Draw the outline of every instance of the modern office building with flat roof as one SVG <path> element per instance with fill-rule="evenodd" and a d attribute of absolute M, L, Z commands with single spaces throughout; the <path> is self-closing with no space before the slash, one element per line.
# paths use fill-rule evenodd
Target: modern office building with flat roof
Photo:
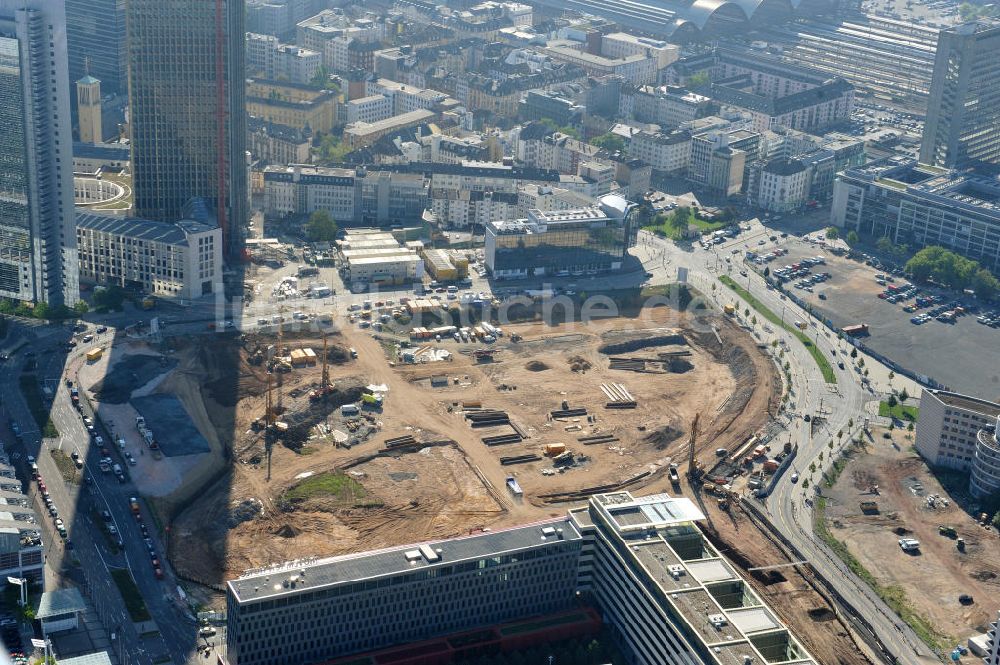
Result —
<path fill-rule="evenodd" d="M 1000 180 L 979 175 L 955 172 L 902 159 L 852 168 L 838 174 L 834 183 L 831 223 L 848 231 L 853 230 L 876 237 L 888 236 L 896 243 L 916 247 L 939 245 L 975 260 L 994 270 L 1000 268 Z"/>
<path fill-rule="evenodd" d="M 920 162 L 948 168 L 960 168 L 985 165 L 1000 166 L 1000 31 L 1000 24 L 983 22 L 968 23 L 941 31 L 938 41 L 926 120 L 920 154 Z"/>
<path fill-rule="evenodd" d="M 527 219 L 488 222 L 485 226 L 485 265 L 495 279 L 516 279 L 549 275 L 580 275 L 621 270 L 628 248 L 634 244 L 637 232 L 630 214 L 634 206 L 618 195 L 607 195 L 599 199 L 594 206 L 582 209 L 549 211 L 529 210 Z"/>
<path fill-rule="evenodd" d="M 233 665 L 310 665 L 353 654 L 366 663 L 364 652 L 528 617 L 559 612 L 585 604 L 595 607 L 629 662 L 635 665 L 756 665 L 818 665 L 774 613 L 708 541 L 696 523 L 705 517 L 689 499 L 658 495 L 636 498 L 626 491 L 593 496 L 588 506 L 570 511 L 569 517 L 452 539 L 319 560 L 298 561 L 249 572 L 227 584 L 227 643 L 223 662 Z"/>
<path fill-rule="evenodd" d="M 62 0 L 0 0 L 0 296 L 20 301 L 72 306 L 79 301 L 78 273 L 73 202 L 72 141 L 67 64 L 66 25 Z"/>
<path fill-rule="evenodd" d="M 1000 444 L 997 439 L 997 426 L 1000 422 L 1000 404 L 974 397 L 945 391 L 924 390 L 921 396 L 919 415 L 916 428 L 915 447 L 918 453 L 931 465 L 970 473 L 969 491 L 976 497 L 984 497 L 1000 490 Z"/>

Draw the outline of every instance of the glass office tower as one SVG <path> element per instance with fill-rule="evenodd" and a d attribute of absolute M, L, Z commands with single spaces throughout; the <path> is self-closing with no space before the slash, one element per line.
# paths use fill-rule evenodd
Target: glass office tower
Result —
<path fill-rule="evenodd" d="M 127 5 L 129 95 L 136 216 L 169 221 L 179 220 L 185 202 L 196 196 L 213 202 L 224 236 L 223 240 L 228 255 L 236 255 L 242 247 L 248 216 L 248 192 L 246 154 L 244 15 L 242 0 L 130 0 Z"/>
<path fill-rule="evenodd" d="M 0 297 L 29 302 L 74 305 L 79 299 L 72 173 L 72 143 L 63 4 L 61 0 L 0 0 Z"/>
<path fill-rule="evenodd" d="M 938 42 L 927 114 L 920 154 L 920 162 L 947 168 L 958 168 L 1000 165 L 1000 56 L 1000 25 L 972 22 L 941 31 Z"/>
<path fill-rule="evenodd" d="M 125 95 L 127 88 L 125 0 L 65 0 L 70 81 L 76 81 L 88 74 L 100 80 L 104 94 Z"/>

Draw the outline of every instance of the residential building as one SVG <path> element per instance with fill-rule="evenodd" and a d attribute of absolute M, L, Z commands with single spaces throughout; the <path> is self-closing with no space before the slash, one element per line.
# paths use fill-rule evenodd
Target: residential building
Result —
<path fill-rule="evenodd" d="M 802 161 L 795 159 L 775 159 L 764 164 L 761 170 L 754 202 L 761 209 L 776 213 L 785 213 L 800 209 L 805 205 L 810 194 L 810 169 Z"/>
<path fill-rule="evenodd" d="M 395 115 L 392 110 L 392 99 L 386 95 L 376 94 L 350 100 L 345 105 L 345 115 L 344 119 L 347 124 L 358 122 L 372 123 L 384 120 Z"/>
<path fill-rule="evenodd" d="M 248 76 L 268 80 L 274 80 L 276 69 L 275 61 L 277 50 L 281 43 L 275 35 L 248 32 L 245 37 L 246 57 L 246 71 Z"/>
<path fill-rule="evenodd" d="M 707 665 L 790 662 L 802 665 L 817 664 L 789 630 L 728 561 L 711 544 L 696 524 L 705 518 L 690 500 L 660 495 L 637 498 L 626 492 L 596 495 L 563 518 L 450 539 L 319 560 L 304 560 L 251 571 L 227 583 L 227 632 L 225 660 L 229 665 L 279 665 L 289 657 L 305 665 L 479 628 L 492 640 L 491 626 L 525 617 L 560 613 L 586 603 L 594 606 L 629 663 L 648 665 L 671 663 L 703 663 Z M 280 620 L 283 627 L 280 635 L 270 635 L 265 628 Z M 474 644 L 477 635 L 466 635 L 461 644 Z"/>
<path fill-rule="evenodd" d="M 926 390 L 921 393 L 919 414 L 916 427 L 915 450 L 932 466 L 970 473 L 969 491 L 978 498 L 1000 491 L 1000 446 L 997 441 L 996 427 L 1000 416 L 1000 405 L 987 400 L 951 392 Z"/>
<path fill-rule="evenodd" d="M 634 85 L 649 85 L 655 83 L 657 78 L 657 59 L 645 53 L 640 53 L 618 57 L 609 57 L 591 53 L 568 46 L 547 46 L 542 50 L 554 60 L 577 66 L 583 69 L 591 76 L 615 75 Z"/>
<path fill-rule="evenodd" d="M 172 221 L 181 218 L 186 203 L 194 197 L 211 201 L 223 235 L 224 253 L 233 257 L 241 252 L 249 216 L 249 200 L 246 151 L 245 57 L 244 3 L 240 0 L 220 0 L 210 3 L 199 0 L 129 0 L 127 7 L 130 122 L 136 215 L 146 219 Z"/>
<path fill-rule="evenodd" d="M 944 30 L 939 34 L 928 108 L 920 154 L 920 162 L 947 168 L 987 165 L 1000 166 L 1000 58 L 1000 23 L 972 22 Z"/>
<path fill-rule="evenodd" d="M 653 133 L 642 131 L 633 133 L 627 149 L 629 157 L 640 160 L 650 165 L 653 172 L 665 175 L 684 175 L 687 171 L 691 160 L 692 150 L 692 136 L 690 132 L 685 130 L 677 130 L 669 133 Z"/>
<path fill-rule="evenodd" d="M 635 91 L 633 113 L 636 120 L 646 123 L 654 123 L 667 128 L 675 128 L 685 122 L 711 115 L 717 110 L 709 97 L 692 92 L 680 87 L 666 86 L 659 87 L 645 86 Z"/>
<path fill-rule="evenodd" d="M 372 144 L 381 137 L 400 130 L 438 120 L 439 114 L 433 111 L 421 109 L 397 115 L 375 122 L 366 122 L 360 121 L 349 124 L 343 131 L 343 141 L 352 148 L 356 149 Z"/>
<path fill-rule="evenodd" d="M 453 109 L 460 105 L 459 101 L 450 97 L 445 93 L 430 89 L 422 88 L 382 78 L 366 80 L 365 87 L 366 95 L 383 95 L 390 100 L 391 115 L 399 115 L 418 110 L 428 110 L 445 111 Z"/>
<path fill-rule="evenodd" d="M 571 127 L 580 125 L 587 109 L 562 96 L 555 91 L 539 90 L 533 90 L 527 92 L 519 104 L 519 117 L 527 121 L 547 119 L 554 122 L 560 127 Z"/>
<path fill-rule="evenodd" d="M 80 272 L 82 281 L 94 285 L 112 285 L 140 290 L 144 293 L 169 298 L 188 300 L 200 298 L 220 291 L 222 286 L 223 240 L 221 229 L 217 224 L 187 219 L 169 222 L 83 213 L 77 216 L 77 238 L 80 249 Z"/>
<path fill-rule="evenodd" d="M 67 64 L 66 25 L 62 0 L 0 0 L 0 173 L 0 296 L 20 301 L 72 306 L 79 301 L 78 271 L 74 225 L 72 167 L 72 135 Z"/>
<path fill-rule="evenodd" d="M 105 94 L 123 96 L 127 94 L 127 53 L 125 8 L 126 0 L 65 0 L 66 30 L 70 80 L 77 81 L 89 75 L 99 79 L 102 83 Z"/>
<path fill-rule="evenodd" d="M 328 133 L 338 122 L 338 94 L 330 90 L 318 90 L 314 87 L 289 82 L 249 79 L 246 83 L 246 108 L 247 114 L 268 122 L 317 133 Z"/>
<path fill-rule="evenodd" d="M 310 162 L 313 136 L 311 131 L 278 124 L 248 115 L 248 148 L 254 160 L 266 164 L 301 164 Z"/>
<path fill-rule="evenodd" d="M 630 215 L 633 206 L 620 196 L 609 195 L 598 199 L 595 205 L 583 209 L 552 211 L 529 210 L 527 218 L 489 222 L 485 226 L 486 231 L 484 255 L 486 268 L 496 280 L 517 279 L 550 275 L 574 275 L 593 274 L 621 270 L 628 248 L 634 244 L 637 232 Z"/>
<path fill-rule="evenodd" d="M 87 75 L 76 82 L 77 113 L 79 132 L 80 143 L 95 144 L 103 143 L 101 89 L 101 82 L 93 76 Z"/>
<path fill-rule="evenodd" d="M 290 41 L 296 38 L 296 24 L 319 11 L 328 4 L 323 0 L 246 0 L 246 21 L 248 30 L 256 33 L 271 34 L 282 40 Z"/>
<path fill-rule="evenodd" d="M 894 242 L 915 247 L 940 245 L 976 261 L 993 270 L 1000 269 L 1000 184 L 996 179 L 967 173 L 956 173 L 910 161 L 891 161 L 846 170 L 838 175 L 833 187 L 832 224 L 847 231 L 854 230 L 878 237 L 887 236 Z"/>
<path fill-rule="evenodd" d="M 601 35 L 601 55 L 611 58 L 621 58 L 634 55 L 644 55 L 654 58 L 656 71 L 663 69 L 678 59 L 680 50 L 678 45 L 655 39 L 637 36 L 623 32 L 616 32 Z"/>
<path fill-rule="evenodd" d="M 758 158 L 761 134 L 744 129 L 720 129 L 697 134 L 692 137 L 690 162 L 687 176 L 690 181 L 706 188 L 711 192 L 723 196 L 731 196 L 743 190 L 746 172 L 746 165 Z"/>
<path fill-rule="evenodd" d="M 45 549 L 39 532 L 38 523 L 39 517 L 32 507 L 32 501 L 22 492 L 22 488 L 7 452 L 0 445 L 0 575 L 7 577 L 25 578 L 33 583 L 44 586 Z"/>
<path fill-rule="evenodd" d="M 300 165 L 268 167 L 264 169 L 264 213 L 267 218 L 278 218 L 290 215 L 307 215 L 317 210 L 328 210 L 341 226 L 364 224 L 386 224 L 419 221 L 428 205 L 428 182 L 422 173 L 416 171 L 412 173 L 329 168 Z"/>

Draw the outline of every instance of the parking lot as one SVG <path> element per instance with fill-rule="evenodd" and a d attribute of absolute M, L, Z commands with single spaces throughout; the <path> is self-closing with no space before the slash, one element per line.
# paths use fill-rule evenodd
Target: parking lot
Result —
<path fill-rule="evenodd" d="M 866 346 L 921 374 L 928 376 L 955 390 L 990 399 L 1000 398 L 1000 378 L 997 367 L 982 359 L 1000 344 L 1000 329 L 976 321 L 984 311 L 958 313 L 951 323 L 932 318 L 923 323 L 910 322 L 914 317 L 934 311 L 955 311 L 950 305 L 958 301 L 968 307 L 975 308 L 974 300 L 958 298 L 955 293 L 919 288 L 919 292 L 940 297 L 940 301 L 908 313 L 903 307 L 915 304 L 915 297 L 901 298 L 896 304 L 878 297 L 891 286 L 905 290 L 906 280 L 860 262 L 835 255 L 819 246 L 790 237 L 782 244 L 789 254 L 769 262 L 770 271 L 819 255 L 825 256 L 825 265 L 811 267 L 811 274 L 829 272 L 830 279 L 810 286 L 811 292 L 795 286 L 802 279 L 792 279 L 784 287 L 810 304 L 838 328 L 861 323 L 869 324 L 870 336 L 863 340 Z M 894 280 L 879 284 L 875 276 L 879 274 Z"/>

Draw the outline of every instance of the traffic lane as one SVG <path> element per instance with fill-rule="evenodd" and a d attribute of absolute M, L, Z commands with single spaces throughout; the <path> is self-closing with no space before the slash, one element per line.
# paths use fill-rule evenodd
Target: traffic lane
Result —
<path fill-rule="evenodd" d="M 156 579 L 152 558 L 129 502 L 130 497 L 138 496 L 131 482 L 122 483 L 112 474 L 98 471 L 93 477 L 96 486 L 120 533 L 123 545 L 124 563 L 129 570 L 146 603 L 151 616 L 161 633 L 160 643 L 155 646 L 184 661 L 196 648 L 196 633 L 193 628 L 186 634 L 182 627 L 188 624 L 180 610 L 165 598 L 168 581 Z M 164 550 L 156 540 L 155 529 L 147 522 L 148 531 L 154 543 L 154 549 L 163 569 L 166 571 Z M 81 413 L 93 413 L 88 404 L 81 407 Z M 109 435 L 95 418 L 95 427 L 100 429 L 105 435 Z M 161 640 L 164 631 L 171 635 L 171 640 Z M 94 456 L 100 456 L 100 451 L 94 447 Z M 144 509 L 143 518 L 148 517 L 148 509 Z"/>

